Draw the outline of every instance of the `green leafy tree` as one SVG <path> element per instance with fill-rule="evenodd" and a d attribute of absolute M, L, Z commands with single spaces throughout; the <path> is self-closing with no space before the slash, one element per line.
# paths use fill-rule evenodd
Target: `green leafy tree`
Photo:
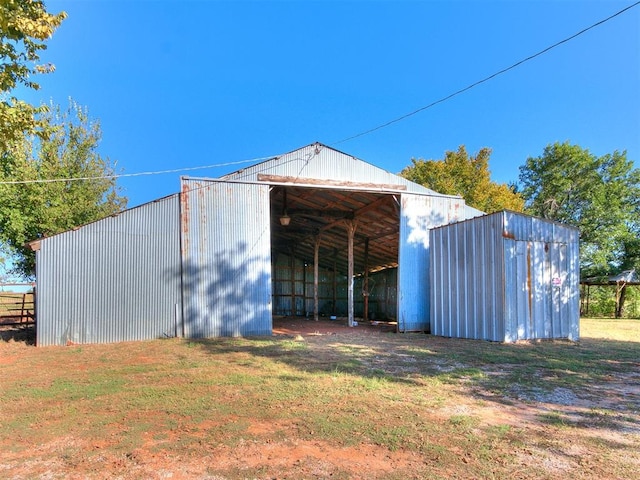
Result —
<path fill-rule="evenodd" d="M 457 151 L 446 151 L 444 160 L 418 160 L 412 159 L 412 164 L 401 171 L 400 175 L 407 179 L 420 184 L 439 193 L 462 196 L 467 204 L 487 213 L 507 209 L 520 212 L 524 207 L 524 199 L 510 186 L 493 182 L 490 178 L 489 161 L 491 153 L 490 148 L 483 148 L 474 156 L 469 155 L 464 146 L 460 146 Z"/>
<path fill-rule="evenodd" d="M 101 130 L 99 124 L 90 120 L 85 110 L 72 101 L 66 112 L 55 106 L 40 117 L 46 127 L 47 136 L 27 136 L 12 144 L 4 162 L 0 166 L 0 247 L 10 255 L 17 274 L 30 278 L 34 273 L 34 255 L 25 242 L 48 236 L 91 222 L 122 210 L 126 205 L 126 198 L 121 196 L 114 177 L 116 165 L 96 152 L 101 136 Z"/>
<path fill-rule="evenodd" d="M 35 133 L 41 128 L 36 115 L 45 111 L 47 106 L 36 107 L 11 96 L 11 92 L 19 85 L 35 90 L 39 89 L 39 84 L 32 80 L 33 75 L 53 72 L 54 66 L 50 64 L 39 64 L 40 52 L 46 49 L 45 41 L 49 39 L 67 15 L 63 12 L 55 14 L 47 13 L 44 2 L 37 0 L 0 0 L 0 153 L 4 154 L 12 142 L 16 141 L 25 133 Z"/>
<path fill-rule="evenodd" d="M 592 154 L 586 149 L 565 142 L 548 145 L 540 157 L 528 158 L 525 165 L 521 166 L 519 178 L 528 213 L 575 226 L 580 229 L 580 258 L 582 273 L 586 276 L 615 273 L 626 266 L 637 265 L 637 248 L 640 230 L 640 170 L 634 168 L 633 162 L 626 158 L 626 152 L 616 152 L 599 157 Z"/>

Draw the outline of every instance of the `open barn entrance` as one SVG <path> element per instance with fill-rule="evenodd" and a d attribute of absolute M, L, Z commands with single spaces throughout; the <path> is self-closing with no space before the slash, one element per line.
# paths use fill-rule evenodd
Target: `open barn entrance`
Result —
<path fill-rule="evenodd" d="M 302 325 L 301 322 L 332 321 L 338 326 L 379 325 L 386 328 L 396 324 L 400 199 L 399 194 L 373 192 L 364 190 L 285 185 L 273 185 L 270 194 L 271 215 L 272 307 L 275 331 L 283 323 Z"/>

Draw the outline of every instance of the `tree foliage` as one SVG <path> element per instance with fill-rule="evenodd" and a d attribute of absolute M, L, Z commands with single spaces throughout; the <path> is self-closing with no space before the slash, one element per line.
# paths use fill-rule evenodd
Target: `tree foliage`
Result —
<path fill-rule="evenodd" d="M 400 175 L 407 179 L 420 184 L 439 193 L 462 196 L 468 205 L 488 213 L 506 209 L 517 211 L 522 211 L 524 207 L 524 199 L 508 185 L 492 182 L 490 178 L 489 161 L 491 153 L 490 148 L 483 148 L 474 156 L 469 155 L 464 146 L 460 146 L 457 151 L 446 151 L 444 160 L 418 160 L 412 159 L 412 165 L 403 169 Z"/>
<path fill-rule="evenodd" d="M 12 142 L 16 141 L 25 133 L 35 133 L 40 126 L 36 115 L 45 111 L 47 107 L 36 107 L 9 95 L 19 85 L 35 90 L 39 89 L 39 84 L 32 80 L 33 75 L 52 72 L 55 66 L 49 64 L 39 64 L 40 52 L 46 49 L 45 41 L 49 39 L 67 15 L 63 12 L 55 14 L 47 13 L 44 2 L 37 0 L 0 0 L 0 151 L 5 152 Z"/>
<path fill-rule="evenodd" d="M 67 111 L 63 111 L 58 107 L 51 107 L 40 119 L 46 127 L 47 136 L 41 137 L 32 135 L 13 142 L 4 161 L 0 166 L 0 244 L 6 252 L 11 255 L 17 273 L 30 278 L 34 273 L 34 255 L 25 242 L 48 236 L 91 222 L 122 210 L 126 204 L 126 198 L 120 195 L 114 178 L 104 178 L 115 174 L 114 164 L 97 153 L 97 147 L 101 138 L 101 130 L 99 124 L 90 120 L 86 111 L 72 101 Z M 75 178 L 93 178 L 87 180 L 71 181 Z"/>
<path fill-rule="evenodd" d="M 566 223 L 580 228 L 581 254 L 581 267 L 585 276 L 607 273 L 638 265 L 638 243 L 640 236 L 640 170 L 634 168 L 633 162 L 626 159 L 626 152 L 616 152 L 598 157 L 578 146 L 566 142 L 548 145 L 540 157 L 530 158 L 520 168 L 520 181 L 528 212 L 541 217 Z"/>

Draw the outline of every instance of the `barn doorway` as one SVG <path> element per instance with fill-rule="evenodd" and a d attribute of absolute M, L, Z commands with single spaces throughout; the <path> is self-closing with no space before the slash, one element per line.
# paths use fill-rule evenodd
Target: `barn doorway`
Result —
<path fill-rule="evenodd" d="M 388 329 L 396 324 L 397 310 L 397 283 L 400 215 L 400 193 L 385 193 L 349 188 L 318 188 L 294 185 L 272 185 L 270 193 L 271 219 L 272 300 L 274 332 L 296 326 L 304 327 L 304 322 L 325 322 L 338 328 L 346 326 L 377 326 Z"/>

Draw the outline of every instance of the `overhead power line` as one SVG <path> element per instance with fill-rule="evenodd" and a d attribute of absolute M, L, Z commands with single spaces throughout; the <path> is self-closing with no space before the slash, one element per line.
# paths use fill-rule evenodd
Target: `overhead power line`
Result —
<path fill-rule="evenodd" d="M 37 179 L 31 180 L 0 181 L 0 185 L 30 184 L 37 183 L 50 183 L 76 181 L 89 180 L 114 179 L 119 178 L 175 173 L 214 168 L 236 165 L 248 163 L 253 163 L 270 159 L 276 156 L 270 156 L 237 161 L 210 165 L 172 169 L 159 171 L 152 171 L 123 174 L 118 174 L 99 176 L 78 177 L 68 178 Z"/>
<path fill-rule="evenodd" d="M 335 142 L 330 145 L 337 145 L 374 132 L 399 122 L 446 101 L 492 79 L 544 54 L 557 47 L 583 34 L 592 29 L 609 21 L 636 6 L 640 5 L 640 1 L 631 5 L 604 19 L 599 21 L 584 29 L 534 54 L 519 61 L 508 67 L 494 73 L 461 89 L 427 105 L 370 129 Z"/>

